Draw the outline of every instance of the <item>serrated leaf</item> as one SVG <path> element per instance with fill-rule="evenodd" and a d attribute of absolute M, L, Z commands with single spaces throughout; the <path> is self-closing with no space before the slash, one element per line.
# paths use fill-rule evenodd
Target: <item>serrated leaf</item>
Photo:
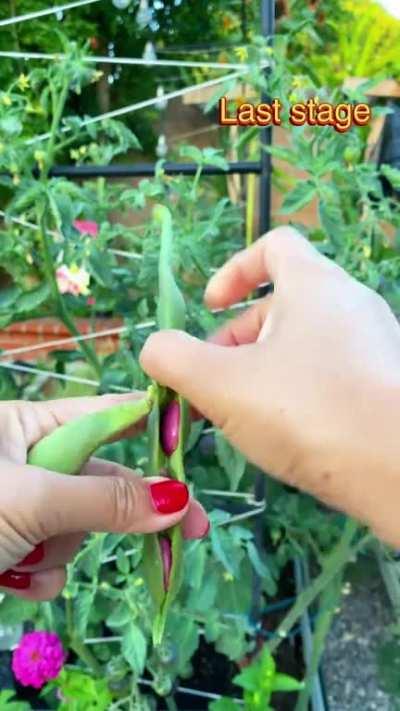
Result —
<path fill-rule="evenodd" d="M 106 620 L 106 624 L 111 627 L 119 627 L 123 626 L 131 621 L 132 613 L 129 607 L 125 601 L 121 601 L 114 609 L 111 613 Z"/>
<path fill-rule="evenodd" d="M 308 181 L 299 182 L 293 190 L 288 194 L 287 194 L 279 211 L 280 214 L 289 214 L 298 211 L 307 205 L 316 195 L 316 186 Z"/>
<path fill-rule="evenodd" d="M 73 617 L 74 631 L 79 638 L 84 638 L 86 634 L 91 608 L 93 606 L 96 594 L 96 588 L 80 590 L 78 595 L 75 596 L 73 606 Z"/>
<path fill-rule="evenodd" d="M 217 458 L 219 463 L 226 473 L 230 483 L 230 490 L 235 491 L 237 490 L 246 468 L 246 458 L 237 450 L 231 445 L 220 430 L 217 430 L 215 434 L 215 442 Z"/>
<path fill-rule="evenodd" d="M 141 630 L 138 626 L 131 622 L 124 631 L 121 645 L 122 653 L 128 663 L 137 675 L 139 675 L 143 672 L 146 660 L 147 646 L 146 640 Z"/>

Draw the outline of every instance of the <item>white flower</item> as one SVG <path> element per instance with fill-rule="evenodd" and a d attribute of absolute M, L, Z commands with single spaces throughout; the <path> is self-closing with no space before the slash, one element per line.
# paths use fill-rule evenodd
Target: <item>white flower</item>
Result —
<path fill-rule="evenodd" d="M 56 278 L 59 291 L 63 294 L 68 293 L 76 296 L 81 295 L 87 295 L 89 292 L 89 287 L 90 275 L 83 267 L 79 267 L 75 264 L 73 264 L 69 267 L 63 263 L 56 271 Z"/>

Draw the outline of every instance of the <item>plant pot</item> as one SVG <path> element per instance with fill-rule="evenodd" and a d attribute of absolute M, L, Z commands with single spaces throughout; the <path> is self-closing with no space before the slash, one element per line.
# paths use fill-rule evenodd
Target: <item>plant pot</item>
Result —
<path fill-rule="evenodd" d="M 38 318 L 25 321 L 17 322 L 0 331 L 0 349 L 13 351 L 17 349 L 25 349 L 9 355 L 1 355 L 2 360 L 19 360 L 30 361 L 42 358 L 57 350 L 65 350 L 74 351 L 79 347 L 75 341 L 71 341 L 57 345 L 57 341 L 71 338 L 71 334 L 61 321 L 55 318 Z M 76 326 L 80 334 L 84 335 L 94 332 L 106 331 L 123 327 L 123 319 L 102 317 L 94 319 L 82 318 L 75 319 Z M 97 354 L 107 355 L 119 349 L 119 333 L 116 333 L 93 339 Z M 43 347 L 37 348 L 42 343 Z"/>

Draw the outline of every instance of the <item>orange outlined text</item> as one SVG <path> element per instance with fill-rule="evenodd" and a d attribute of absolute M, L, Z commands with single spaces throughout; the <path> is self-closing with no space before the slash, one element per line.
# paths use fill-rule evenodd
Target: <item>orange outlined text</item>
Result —
<path fill-rule="evenodd" d="M 292 104 L 289 110 L 289 122 L 294 126 L 330 126 L 340 133 L 345 133 L 353 126 L 365 126 L 371 121 L 372 113 L 370 106 L 364 103 L 353 104 L 341 102 L 335 105 L 325 102 L 320 102 L 316 97 L 303 102 Z M 262 103 L 256 104 L 245 102 L 238 104 L 235 111 L 229 111 L 228 101 L 227 97 L 222 97 L 219 101 L 219 123 L 223 126 L 237 125 L 242 126 L 266 126 L 273 125 L 282 126 L 282 103 L 278 98 L 274 98 L 270 103 Z"/>

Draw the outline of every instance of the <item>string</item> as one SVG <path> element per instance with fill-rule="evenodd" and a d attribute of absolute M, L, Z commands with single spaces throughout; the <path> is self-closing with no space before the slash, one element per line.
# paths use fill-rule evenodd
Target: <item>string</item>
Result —
<path fill-rule="evenodd" d="M 54 14 L 78 7 L 98 2 L 100 0 L 76 0 L 73 2 L 37 11 L 32 12 L 14 17 L 10 17 L 4 20 L 0 20 L 0 27 L 8 26 L 52 14 Z"/>
<path fill-rule="evenodd" d="M 142 58 L 117 57 L 90 55 L 83 58 L 85 62 L 122 65 L 131 65 L 154 66 L 199 68 L 222 69 L 248 69 L 250 65 L 235 63 L 194 61 L 161 59 L 149 60 Z M 0 57 L 15 59 L 31 59 L 59 61 L 65 59 L 67 55 L 55 53 L 24 52 L 14 51 L 0 51 Z"/>
<path fill-rule="evenodd" d="M 116 118 L 136 111 L 140 109 L 149 107 L 155 105 L 160 102 L 160 97 L 156 96 L 149 99 L 138 102 L 125 107 L 104 113 L 81 121 L 80 127 L 87 126 L 107 119 Z M 170 92 L 163 95 L 163 101 L 167 101 L 197 90 L 208 88 L 237 78 L 247 70 L 242 70 L 221 77 Z M 25 145 L 32 145 L 39 141 L 49 139 L 50 133 L 46 133 L 35 137 L 27 141 Z M 64 126 L 60 131 L 64 133 L 70 130 L 69 126 Z"/>

